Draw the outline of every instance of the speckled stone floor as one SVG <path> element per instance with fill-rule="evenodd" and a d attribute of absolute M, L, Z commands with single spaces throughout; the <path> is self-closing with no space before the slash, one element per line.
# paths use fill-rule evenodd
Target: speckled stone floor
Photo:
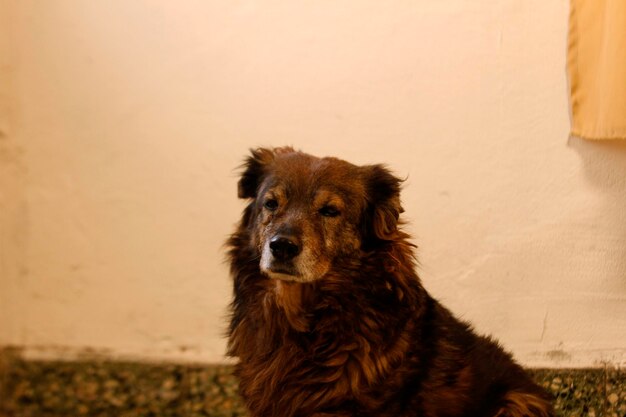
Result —
<path fill-rule="evenodd" d="M 24 361 L 15 356 L 5 355 L 0 361 L 0 417 L 84 417 L 203 416 L 227 417 L 245 416 L 246 412 L 237 394 L 236 379 L 231 375 L 232 367 L 223 365 L 206 366 L 166 364 L 153 364 L 91 360 L 78 362 Z M 600 369 L 569 370 L 563 369 L 556 370 L 538 369 L 530 370 L 535 379 L 555 396 L 559 416 L 626 417 L 626 371 L 605 368 Z"/>

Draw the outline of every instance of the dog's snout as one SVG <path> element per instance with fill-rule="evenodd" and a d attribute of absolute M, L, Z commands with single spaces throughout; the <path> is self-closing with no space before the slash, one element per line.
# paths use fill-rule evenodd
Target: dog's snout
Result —
<path fill-rule="evenodd" d="M 295 237 L 291 236 L 278 235 L 271 239 L 270 244 L 270 249 L 273 256 L 277 259 L 281 261 L 287 261 L 292 259 L 298 255 L 300 251 L 300 246 L 298 241 Z"/>

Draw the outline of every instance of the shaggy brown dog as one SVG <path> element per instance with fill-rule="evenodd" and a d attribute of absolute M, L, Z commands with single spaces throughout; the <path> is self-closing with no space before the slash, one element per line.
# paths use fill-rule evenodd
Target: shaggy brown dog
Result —
<path fill-rule="evenodd" d="M 249 200 L 239 227 L 228 242 L 234 294 L 229 332 L 229 355 L 240 358 L 236 371 L 240 381 L 240 391 L 253 417 L 360 417 L 527 416 L 554 416 L 548 397 L 494 340 L 476 335 L 467 324 L 459 321 L 424 290 L 416 273 L 413 246 L 398 225 L 401 209 L 399 194 L 401 181 L 381 165 L 357 166 L 335 158 L 318 158 L 287 148 L 253 150 L 239 183 L 239 197 Z"/>

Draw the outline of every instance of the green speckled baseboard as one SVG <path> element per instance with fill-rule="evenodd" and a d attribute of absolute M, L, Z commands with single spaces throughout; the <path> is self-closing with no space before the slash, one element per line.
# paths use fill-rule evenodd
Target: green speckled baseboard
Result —
<path fill-rule="evenodd" d="M 201 365 L 155 364 L 93 360 L 67 362 L 59 361 L 24 361 L 13 355 L 4 355 L 0 360 L 0 417 L 76 417 L 81 416 L 100 417 L 177 416 L 193 417 L 198 416 L 246 416 L 245 411 L 237 394 L 236 379 L 231 375 L 232 367 L 225 365 Z M 626 417 L 626 372 L 622 370 L 605 368 L 601 369 L 535 369 L 529 370 L 537 381 L 554 394 L 558 411 L 560 416 Z"/>

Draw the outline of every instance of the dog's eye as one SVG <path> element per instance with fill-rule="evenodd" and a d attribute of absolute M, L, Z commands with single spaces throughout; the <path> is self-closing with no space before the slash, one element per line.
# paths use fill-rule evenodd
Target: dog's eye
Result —
<path fill-rule="evenodd" d="M 265 201 L 264 206 L 267 209 L 271 211 L 273 211 L 277 209 L 278 208 L 278 204 L 277 200 L 273 199 L 269 199 Z"/>
<path fill-rule="evenodd" d="M 319 212 L 322 216 L 329 217 L 335 217 L 339 215 L 340 213 L 339 211 L 336 207 L 332 206 L 323 206 L 319 211 Z"/>

